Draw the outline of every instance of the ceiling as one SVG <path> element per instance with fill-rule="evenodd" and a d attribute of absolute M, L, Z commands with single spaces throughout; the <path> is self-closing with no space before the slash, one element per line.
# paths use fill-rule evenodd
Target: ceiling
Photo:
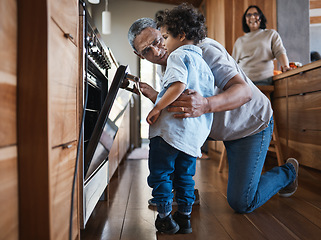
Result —
<path fill-rule="evenodd" d="M 184 2 L 187 2 L 191 4 L 195 7 L 198 8 L 202 2 L 204 0 L 144 0 L 142 1 L 151 2 L 169 4 L 179 5 L 180 4 Z"/>

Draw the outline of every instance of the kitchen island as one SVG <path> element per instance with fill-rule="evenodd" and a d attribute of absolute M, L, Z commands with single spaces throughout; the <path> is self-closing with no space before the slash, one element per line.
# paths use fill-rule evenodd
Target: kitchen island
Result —
<path fill-rule="evenodd" d="M 285 159 L 289 157 L 294 157 L 303 165 L 316 169 L 321 170 L 321 87 L 321 60 L 317 61 L 278 75 L 273 78 L 275 89 L 272 99 L 274 114 L 277 124 L 282 151 Z"/>

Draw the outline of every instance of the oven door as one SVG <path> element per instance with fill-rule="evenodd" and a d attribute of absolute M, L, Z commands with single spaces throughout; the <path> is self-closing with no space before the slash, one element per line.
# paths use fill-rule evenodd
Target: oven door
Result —
<path fill-rule="evenodd" d="M 95 126 L 90 139 L 88 143 L 87 148 L 85 154 L 85 183 L 94 174 L 101 164 L 108 160 L 108 155 L 112 146 L 114 140 L 121 123 L 124 111 L 129 101 L 132 93 L 121 88 L 120 88 L 124 79 L 125 79 L 127 66 L 120 65 L 117 70 L 107 95 Z"/>

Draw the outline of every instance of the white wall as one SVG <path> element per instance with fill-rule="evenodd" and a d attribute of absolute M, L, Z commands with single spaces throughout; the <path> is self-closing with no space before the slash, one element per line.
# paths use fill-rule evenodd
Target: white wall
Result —
<path fill-rule="evenodd" d="M 159 10 L 166 9 L 172 9 L 175 5 L 155 3 L 141 1 L 131 0 L 108 0 L 108 9 L 111 13 L 111 22 L 112 20 L 111 35 L 102 35 L 105 43 L 112 51 L 117 61 L 122 65 L 128 65 L 131 71 L 131 73 L 138 76 L 139 59 L 134 53 L 127 39 L 128 30 L 133 22 L 138 19 L 143 17 L 147 17 L 154 18 L 155 13 Z M 89 4 L 91 9 L 93 19 L 97 28 L 101 31 L 101 14 L 105 7 L 105 0 L 100 0 L 100 4 L 96 5 L 92 4 L 93 5 Z"/>
<path fill-rule="evenodd" d="M 310 35 L 309 30 L 309 0 L 277 0 L 277 28 L 287 52 L 288 57 L 290 62 L 300 62 L 304 65 L 310 62 L 310 43 L 309 39 Z"/>
<path fill-rule="evenodd" d="M 321 24 L 311 24 L 310 27 L 310 51 L 316 51 L 320 53 L 321 55 L 321 42 L 320 44 L 321 38 Z"/>

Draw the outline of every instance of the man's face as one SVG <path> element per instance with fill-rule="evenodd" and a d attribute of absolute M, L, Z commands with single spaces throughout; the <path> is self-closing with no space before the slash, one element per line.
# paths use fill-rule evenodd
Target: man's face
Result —
<path fill-rule="evenodd" d="M 136 49 L 135 53 L 140 57 L 149 61 L 153 63 L 166 66 L 167 60 L 168 55 L 163 43 L 164 41 L 163 37 L 159 31 L 153 28 L 146 28 L 138 35 L 136 37 L 134 41 L 134 45 Z"/>

